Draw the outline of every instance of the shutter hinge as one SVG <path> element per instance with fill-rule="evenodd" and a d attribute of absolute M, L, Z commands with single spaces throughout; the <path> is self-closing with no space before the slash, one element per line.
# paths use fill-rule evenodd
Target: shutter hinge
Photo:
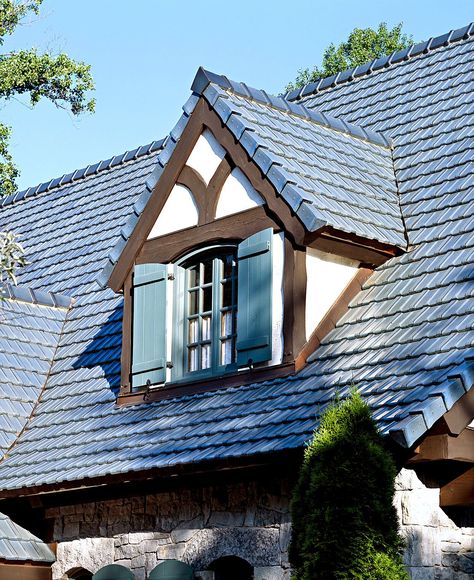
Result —
<path fill-rule="evenodd" d="M 166 364 L 166 368 L 171 369 L 175 366 L 174 365 L 172 361 L 167 361 Z"/>
<path fill-rule="evenodd" d="M 173 274 L 169 274 L 168 273 L 167 278 L 170 281 L 174 281 L 175 279 L 175 275 Z"/>

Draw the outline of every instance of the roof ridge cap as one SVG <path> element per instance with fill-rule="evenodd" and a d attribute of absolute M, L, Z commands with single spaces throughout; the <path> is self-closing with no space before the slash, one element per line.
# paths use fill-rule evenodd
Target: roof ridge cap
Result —
<path fill-rule="evenodd" d="M 61 176 L 17 192 L 0 199 L 0 208 L 10 205 L 22 200 L 64 185 L 117 166 L 152 153 L 161 149 L 165 139 L 161 139 L 114 156 L 109 158 L 76 170 L 67 174 Z"/>
<path fill-rule="evenodd" d="M 308 96 L 316 94 L 322 91 L 351 81 L 358 77 L 367 76 L 384 68 L 388 68 L 403 61 L 407 61 L 435 50 L 443 46 L 445 47 L 452 44 L 465 40 L 474 35 L 474 22 L 458 29 L 453 29 L 448 32 L 436 37 L 431 37 L 426 41 L 415 43 L 405 49 L 380 57 L 357 66 L 326 77 L 322 77 L 313 82 L 307 84 L 302 87 L 286 92 L 283 96 L 288 102 L 297 101 Z"/>
<path fill-rule="evenodd" d="M 65 309 L 69 309 L 73 304 L 75 300 L 73 297 L 54 292 L 37 290 L 28 285 L 15 285 L 8 283 L 0 284 L 0 299 L 7 299 L 56 308 Z"/>
<path fill-rule="evenodd" d="M 232 81 L 225 76 L 208 71 L 200 66 L 191 87 L 194 93 L 203 96 L 210 85 L 216 85 L 225 91 L 230 92 L 256 102 L 315 123 L 326 128 L 347 134 L 365 141 L 388 148 L 392 146 L 391 140 L 386 137 L 380 132 L 376 132 L 312 109 L 307 108 L 304 104 L 296 103 L 287 100 L 282 96 L 270 94 L 263 90 L 250 87 L 246 84 Z"/>

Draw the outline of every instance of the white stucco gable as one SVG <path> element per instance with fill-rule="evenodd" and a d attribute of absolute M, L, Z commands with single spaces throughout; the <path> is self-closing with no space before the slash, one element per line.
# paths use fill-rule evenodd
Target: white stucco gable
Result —
<path fill-rule="evenodd" d="M 207 186 L 208 185 L 217 168 L 225 155 L 225 151 L 210 131 L 206 128 L 198 139 L 189 157 L 185 164 L 192 168 L 200 174 Z"/>
<path fill-rule="evenodd" d="M 147 239 L 149 239 L 164 235 L 172 232 L 197 225 L 198 221 L 198 209 L 194 197 L 189 189 L 183 185 L 179 184 L 175 184 Z"/>
<path fill-rule="evenodd" d="M 256 207 L 265 203 L 262 198 L 253 187 L 250 182 L 239 168 L 235 168 L 225 182 L 221 191 L 216 210 L 216 219 L 242 211 Z"/>

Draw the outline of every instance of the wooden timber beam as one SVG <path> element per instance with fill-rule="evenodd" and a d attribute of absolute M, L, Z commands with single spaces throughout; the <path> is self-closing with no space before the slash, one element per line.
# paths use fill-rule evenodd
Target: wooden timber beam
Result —
<path fill-rule="evenodd" d="M 470 507 L 474 506 L 474 466 L 467 471 L 442 487 L 440 491 L 440 506 L 443 507 L 459 506 Z"/>
<path fill-rule="evenodd" d="M 457 436 L 453 436 L 449 434 L 443 434 L 431 435 L 425 438 L 421 444 L 415 450 L 415 454 L 409 461 L 410 465 L 430 461 L 442 461 L 447 460 L 474 463 L 474 430 L 468 428 Z"/>

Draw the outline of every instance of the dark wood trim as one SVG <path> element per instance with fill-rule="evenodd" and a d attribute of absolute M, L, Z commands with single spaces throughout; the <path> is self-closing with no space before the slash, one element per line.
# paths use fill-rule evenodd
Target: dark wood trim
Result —
<path fill-rule="evenodd" d="M 207 186 L 201 176 L 196 170 L 189 166 L 185 165 L 178 176 L 176 183 L 183 185 L 189 189 L 195 200 L 198 210 L 198 225 L 205 222 L 205 209 L 207 204 L 206 201 Z"/>
<path fill-rule="evenodd" d="M 143 211 L 130 237 L 115 266 L 109 279 L 109 285 L 116 293 L 121 289 L 128 274 L 131 270 L 136 257 L 145 242 L 173 187 L 203 129 L 203 113 L 209 108 L 203 99 L 199 100 L 167 165 L 153 191 L 147 204 L 146 211 Z"/>
<path fill-rule="evenodd" d="M 316 232 L 308 234 L 305 238 L 305 244 L 313 248 L 326 252 L 346 257 L 357 261 L 372 268 L 379 266 L 394 256 L 400 255 L 405 252 L 397 247 L 380 243 L 374 240 L 367 240 L 358 236 L 341 232 L 331 227 L 326 227 Z"/>
<path fill-rule="evenodd" d="M 216 212 L 220 194 L 225 182 L 231 173 L 235 166 L 227 154 L 219 165 L 211 179 L 207 189 L 207 199 L 205 215 L 205 224 L 215 220 Z"/>
<path fill-rule="evenodd" d="M 131 271 L 127 276 L 124 285 L 124 291 L 122 329 L 122 340 L 121 363 L 121 392 L 130 392 L 130 377 L 132 350 L 132 302 L 131 298 L 132 278 Z"/>
<path fill-rule="evenodd" d="M 278 232 L 280 226 L 267 212 L 263 205 L 255 208 L 215 220 L 205 225 L 192 227 L 146 241 L 140 253 L 136 259 L 136 263 L 169 263 L 184 255 L 192 249 L 207 245 L 213 242 L 229 240 L 236 240 L 240 241 L 253 234 L 271 226 Z"/>
<path fill-rule="evenodd" d="M 474 507 L 474 467 L 471 468 L 440 488 L 440 507 L 444 508 L 454 506 Z"/>
<path fill-rule="evenodd" d="M 373 272 L 373 270 L 366 268 L 360 268 L 325 315 L 297 356 L 295 362 L 295 370 L 299 372 L 306 364 L 306 360 L 319 346 L 328 333 L 335 328 L 337 323 L 343 315 L 347 312 L 349 303 L 361 290 L 363 285 Z"/>
<path fill-rule="evenodd" d="M 306 252 L 297 248 L 295 249 L 289 239 L 285 236 L 284 263 L 284 286 L 283 293 L 284 297 L 283 328 L 284 347 L 283 362 L 294 361 L 297 354 L 305 343 L 305 314 L 306 292 Z"/>
<path fill-rule="evenodd" d="M 51 565 L 37 562 L 24 562 L 20 563 L 1 560 L 0 563 L 0 580 L 52 580 L 52 572 Z"/>
<path fill-rule="evenodd" d="M 474 430 L 467 428 L 457 436 L 453 436 L 448 434 L 430 435 L 426 437 L 423 441 L 415 450 L 415 454 L 409 461 L 410 465 L 430 461 L 443 461 L 447 460 L 474 463 Z"/>
<path fill-rule="evenodd" d="M 302 223 L 263 175 L 231 133 L 204 99 L 200 99 L 187 124 L 179 141 L 149 199 L 146 210 L 141 215 L 109 278 L 109 286 L 117 293 L 122 287 L 126 277 L 130 271 L 136 258 L 143 246 L 174 185 L 177 181 L 193 148 L 204 128 L 208 129 L 228 153 L 216 171 L 215 177 L 208 186 L 209 200 L 200 202 L 198 198 L 203 196 L 202 191 L 196 195 L 196 202 L 201 206 L 200 220 L 205 223 L 215 211 L 218 194 L 232 166 L 238 166 L 243 172 L 266 203 L 268 211 L 297 244 L 302 244 L 306 231 Z M 185 177 L 190 179 L 191 172 L 186 170 Z M 194 175 L 194 183 L 198 181 Z"/>
<path fill-rule="evenodd" d="M 149 482 L 155 491 L 159 488 L 161 483 L 171 476 L 174 488 L 181 477 L 191 477 L 194 482 L 196 477 L 207 476 L 214 479 L 221 474 L 268 466 L 277 463 L 281 466 L 286 457 L 302 457 L 303 444 L 301 448 L 263 453 L 223 459 L 203 460 L 198 463 L 187 463 L 179 464 L 168 467 L 152 468 L 139 471 L 102 476 L 35 486 L 31 486 L 10 490 L 0 490 L 0 510 L 7 515 L 13 515 L 19 498 L 28 498 L 40 494 L 48 493 L 47 501 L 54 497 L 53 493 L 63 493 L 80 494 L 82 498 L 81 502 L 91 500 L 91 488 L 98 488 L 92 492 L 102 493 L 105 499 L 109 498 L 111 486 L 116 486 L 121 489 L 121 497 L 126 496 L 125 488 L 131 496 L 137 489 L 136 482 Z"/>
<path fill-rule="evenodd" d="M 191 379 L 185 382 L 169 383 L 162 387 L 151 388 L 148 392 L 146 389 L 131 393 L 121 393 L 117 399 L 117 406 L 131 405 L 168 399 L 182 396 L 234 387 L 238 387 L 246 385 L 288 376 L 295 373 L 295 366 L 291 363 L 267 367 L 259 367 L 229 374 L 218 377 L 196 380 Z"/>
<path fill-rule="evenodd" d="M 442 418 L 441 422 L 445 427 L 448 432 L 452 435 L 460 435 L 464 430 L 472 421 L 474 417 L 474 384 L 470 386 L 470 390 L 465 393 Z M 450 380 L 461 380 L 463 379 L 453 376 Z"/>

